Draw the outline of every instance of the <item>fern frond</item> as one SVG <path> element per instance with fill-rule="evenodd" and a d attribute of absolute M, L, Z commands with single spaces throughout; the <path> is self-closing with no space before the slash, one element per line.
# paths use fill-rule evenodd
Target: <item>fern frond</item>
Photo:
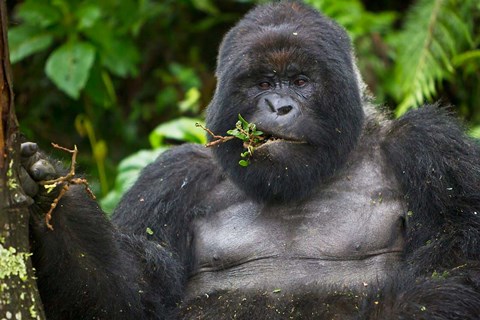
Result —
<path fill-rule="evenodd" d="M 395 50 L 397 52 L 395 74 L 397 87 L 393 89 L 399 105 L 396 110 L 397 116 L 434 98 L 437 91 L 437 87 L 441 81 L 447 79 L 452 76 L 455 70 L 451 59 L 472 45 L 471 34 L 471 18 L 460 13 L 466 12 L 465 7 L 474 4 L 473 0 L 419 0 L 409 12 L 403 30 L 394 44 Z"/>

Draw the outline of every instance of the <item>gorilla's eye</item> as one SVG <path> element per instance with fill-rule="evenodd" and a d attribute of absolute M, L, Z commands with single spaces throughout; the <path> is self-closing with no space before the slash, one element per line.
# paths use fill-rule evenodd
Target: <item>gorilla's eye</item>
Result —
<path fill-rule="evenodd" d="M 294 85 L 298 87 L 302 87 L 306 85 L 308 81 L 304 78 L 298 78 L 293 81 Z"/>
<path fill-rule="evenodd" d="M 263 81 L 262 83 L 261 81 L 258 85 L 259 88 L 263 90 L 266 90 L 271 88 L 271 84 L 269 82 Z"/>

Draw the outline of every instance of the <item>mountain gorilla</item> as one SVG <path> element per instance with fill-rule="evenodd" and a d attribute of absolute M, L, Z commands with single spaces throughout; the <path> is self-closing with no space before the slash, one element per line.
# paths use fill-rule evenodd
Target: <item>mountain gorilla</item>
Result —
<path fill-rule="evenodd" d="M 61 175 L 63 170 L 42 154 L 32 142 L 23 144 L 23 166 L 29 174 L 21 182 L 36 202 L 31 207 L 32 249 L 40 292 L 49 319 L 478 319 L 480 312 L 480 149 L 444 109 L 429 105 L 391 121 L 371 107 L 355 63 L 349 38 L 341 27 L 311 8 L 296 1 L 282 1 L 253 8 L 226 36 L 220 48 L 217 71 L 218 85 L 207 115 L 207 127 L 219 135 L 233 128 L 240 114 L 264 133 L 264 143 L 256 147 L 247 167 L 237 165 L 244 148 L 242 141 L 234 139 L 209 149 L 199 145 L 185 145 L 171 149 L 146 168 L 116 209 L 112 221 L 107 220 L 97 205 L 78 187 L 71 187 L 52 214 L 53 231 L 47 229 L 43 218 L 59 191 L 48 194 L 36 182 Z"/>

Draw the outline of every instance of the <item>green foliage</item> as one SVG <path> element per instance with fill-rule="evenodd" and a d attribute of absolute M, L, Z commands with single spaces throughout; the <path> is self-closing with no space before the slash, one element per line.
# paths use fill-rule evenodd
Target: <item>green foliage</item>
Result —
<path fill-rule="evenodd" d="M 398 117 L 411 108 L 415 108 L 425 103 L 443 99 L 444 104 L 450 103 L 457 107 L 459 114 L 475 124 L 480 124 L 480 92 L 478 94 L 480 66 L 480 3 L 476 0 L 417 0 L 403 11 L 393 12 L 389 10 L 372 12 L 367 11 L 360 0 L 305 0 L 332 17 L 345 27 L 353 39 L 359 61 L 359 66 L 366 82 L 380 103 L 388 102 Z M 387 8 L 391 5 L 398 6 L 397 1 L 390 1 L 381 6 Z"/>
<path fill-rule="evenodd" d="M 181 117 L 171 121 L 163 123 L 156 127 L 151 133 L 149 137 L 150 143 L 153 148 L 158 148 L 165 145 L 165 139 L 173 140 L 185 142 L 189 142 L 202 144 L 206 144 L 206 138 L 203 132 L 196 130 L 196 124 L 202 121 L 199 119 L 189 118 L 185 117 Z"/>
<path fill-rule="evenodd" d="M 397 115 L 401 115 L 410 108 L 417 107 L 427 101 L 432 101 L 435 97 L 441 82 L 445 80 L 454 81 L 455 67 L 452 61 L 465 50 L 472 48 L 472 26 L 473 22 L 471 12 L 474 8 L 474 1 L 468 0 L 419 0 L 407 15 L 403 31 L 392 42 L 396 53 L 395 84 L 391 90 L 399 104 L 396 111 Z"/>
<path fill-rule="evenodd" d="M 103 140 L 97 140 L 94 128 L 92 122 L 89 117 L 84 114 L 79 114 L 75 119 L 75 127 L 80 136 L 87 136 L 90 143 L 91 148 L 95 162 L 97 166 L 98 174 L 100 182 L 101 193 L 104 197 L 108 191 L 108 185 L 105 166 L 105 161 L 107 156 L 108 150 L 107 143 Z"/>
<path fill-rule="evenodd" d="M 14 28 L 9 31 L 9 41 L 11 49 L 10 56 L 11 62 L 15 63 L 33 54 L 46 49 L 52 45 L 54 38 L 52 34 L 45 32 L 40 32 L 35 28 L 27 25 L 23 25 L 18 27 Z"/>
<path fill-rule="evenodd" d="M 344 27 L 352 38 L 353 42 L 374 32 L 379 32 L 383 33 L 391 30 L 391 26 L 397 15 L 393 12 L 389 11 L 374 13 L 367 11 L 360 0 L 306 0 L 305 2 L 320 10 L 326 15 L 332 18 Z"/>
<path fill-rule="evenodd" d="M 93 64 L 95 56 L 95 47 L 94 47 L 88 43 L 72 40 L 53 51 L 47 60 L 45 70 L 48 77 L 55 83 L 58 88 L 62 90 L 70 96 L 77 99 L 80 95 L 80 91 L 84 88 L 89 76 L 90 70 Z"/>
<path fill-rule="evenodd" d="M 182 113 L 189 112 L 197 113 L 200 109 L 200 103 L 201 93 L 199 89 L 201 86 L 201 81 L 193 68 L 177 63 L 171 63 L 166 70 L 159 70 L 159 76 L 166 85 L 165 89 L 158 93 L 156 97 L 156 100 L 160 109 L 164 110 L 173 104 L 178 104 L 178 108 Z M 179 101 L 180 98 L 177 92 L 177 88 L 181 88 L 184 97 L 183 100 Z"/>
<path fill-rule="evenodd" d="M 248 122 L 239 114 L 235 129 L 229 130 L 228 129 L 227 134 L 239 139 L 243 141 L 246 151 L 242 152 L 241 155 L 242 159 L 239 161 L 239 165 L 246 167 L 250 164 L 249 158 L 254 155 L 253 154 L 255 147 L 263 141 L 263 132 L 256 129 L 256 124 Z"/>
<path fill-rule="evenodd" d="M 146 2 L 142 1 L 138 4 L 132 0 L 125 0 L 120 6 L 120 1 L 112 1 L 36 0 L 27 0 L 18 6 L 17 15 L 24 23 L 19 26 L 11 28 L 9 32 L 12 63 L 16 63 L 37 52 L 50 48 L 51 52 L 45 67 L 46 74 L 58 88 L 74 99 L 78 99 L 90 76 L 92 67 L 104 70 L 114 75 L 122 77 L 136 74 L 140 56 L 131 39 L 144 18 L 142 14 Z M 122 19 L 123 10 L 130 10 L 131 18 L 126 21 Z M 121 8 L 119 14 L 111 15 L 112 10 Z"/>

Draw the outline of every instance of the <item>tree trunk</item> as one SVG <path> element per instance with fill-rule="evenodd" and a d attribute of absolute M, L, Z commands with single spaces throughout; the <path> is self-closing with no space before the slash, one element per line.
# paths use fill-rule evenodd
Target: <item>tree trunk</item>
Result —
<path fill-rule="evenodd" d="M 0 22 L 1 26 L 0 47 L 0 112 L 1 116 L 0 127 L 0 319 L 45 319 L 44 314 L 35 280 L 29 252 L 28 221 L 29 221 L 28 200 L 20 186 L 18 178 L 19 160 L 19 142 L 18 124 L 15 113 L 7 37 L 7 16 L 5 0 L 0 0 Z"/>

